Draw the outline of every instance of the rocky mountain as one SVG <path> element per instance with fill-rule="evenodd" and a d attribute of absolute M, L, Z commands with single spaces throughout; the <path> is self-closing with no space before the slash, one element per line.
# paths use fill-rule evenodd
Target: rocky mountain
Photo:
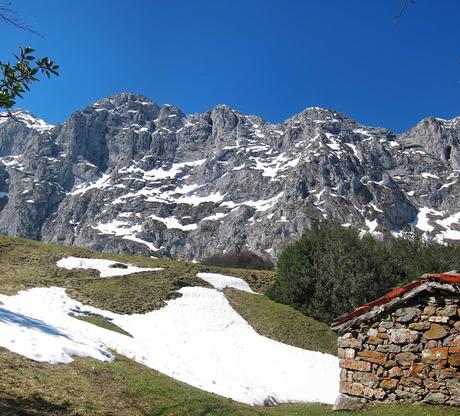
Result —
<path fill-rule="evenodd" d="M 407 226 L 415 227 L 444 241 L 460 241 L 460 117 L 452 120 L 427 118 L 405 133 L 397 135 L 386 129 L 364 126 L 340 113 L 320 108 L 309 108 L 280 124 L 273 125 L 256 116 L 243 114 L 222 104 L 205 113 L 186 115 L 173 105 L 160 106 L 141 95 L 123 93 L 99 101 L 71 115 L 68 121 L 52 126 L 23 110 L 15 110 L 13 118 L 0 117 L 0 233 L 69 245 L 85 246 L 98 250 L 197 260 L 217 252 L 236 251 L 244 247 L 264 256 L 276 256 L 286 240 L 297 236 L 311 225 L 311 220 L 326 218 L 358 226 L 365 232 L 398 234 Z"/>

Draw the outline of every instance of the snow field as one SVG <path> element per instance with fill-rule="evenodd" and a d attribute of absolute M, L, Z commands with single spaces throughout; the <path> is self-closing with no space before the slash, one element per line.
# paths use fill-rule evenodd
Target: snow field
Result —
<path fill-rule="evenodd" d="M 261 405 L 291 402 L 319 402 L 332 404 L 338 394 L 339 384 L 338 358 L 331 355 L 296 348 L 258 335 L 248 323 L 232 309 L 221 290 L 226 287 L 233 287 L 248 291 L 252 291 L 242 279 L 210 273 L 199 273 L 199 277 L 209 282 L 220 290 L 197 287 L 186 287 L 179 290 L 181 297 L 167 302 L 164 308 L 144 314 L 121 315 L 86 306 L 68 297 L 62 288 L 38 288 L 20 292 L 14 296 L 0 296 L 3 305 L 0 309 L 0 345 L 32 359 L 54 363 L 68 363 L 73 355 L 91 357 L 106 361 L 113 359 L 108 348 L 188 384 L 250 405 Z M 76 319 L 68 314 L 86 313 L 99 314 L 131 334 L 133 338 L 104 329 Z"/>

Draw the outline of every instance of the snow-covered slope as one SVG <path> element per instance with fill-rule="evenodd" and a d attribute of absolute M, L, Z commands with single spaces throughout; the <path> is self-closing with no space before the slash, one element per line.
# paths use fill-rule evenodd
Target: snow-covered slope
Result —
<path fill-rule="evenodd" d="M 14 296 L 0 295 L 0 346 L 38 361 L 54 363 L 69 363 L 73 356 L 90 357 L 106 361 L 114 360 L 110 349 L 177 379 L 207 391 L 219 394 L 247 404 L 262 405 L 290 402 L 314 402 L 333 403 L 338 393 L 339 374 L 338 359 L 330 355 L 289 346 L 258 335 L 232 308 L 220 290 L 195 287 L 180 288 L 181 297 L 168 302 L 166 307 L 146 314 L 121 315 L 83 305 L 67 296 L 64 289 L 52 287 L 22 291 Z M 132 337 L 113 332 L 72 317 L 89 313 L 104 317 L 129 333 Z M 204 273 L 200 277 L 209 281 L 217 288 L 222 289 L 228 286 L 250 291 L 245 282 L 235 277 Z M 95 258 L 92 265 L 99 267 Z"/>
<path fill-rule="evenodd" d="M 244 246 L 262 255 L 275 256 L 285 239 L 295 237 L 310 226 L 312 220 L 326 218 L 356 225 L 365 231 L 399 233 L 406 226 L 416 227 L 441 239 L 453 241 L 460 239 L 460 184 L 460 120 L 425 119 L 412 129 L 398 136 L 385 129 L 364 126 L 335 111 L 312 107 L 275 126 L 256 116 L 247 116 L 222 104 L 203 114 L 186 115 L 172 105 L 159 106 L 141 95 L 120 94 L 100 101 L 72 115 L 69 120 L 52 128 L 44 127 L 44 122 L 25 119 L 3 121 L 0 127 L 0 232 L 64 244 L 85 246 L 101 250 L 199 260 L 216 252 L 238 250 Z"/>

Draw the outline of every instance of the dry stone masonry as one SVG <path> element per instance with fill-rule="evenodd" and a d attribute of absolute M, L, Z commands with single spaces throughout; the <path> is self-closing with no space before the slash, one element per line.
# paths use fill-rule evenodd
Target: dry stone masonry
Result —
<path fill-rule="evenodd" d="M 354 407 L 358 404 L 374 401 L 397 402 L 416 402 L 460 406 L 460 275 L 454 273 L 439 275 L 429 275 L 398 289 L 379 299 L 364 306 L 349 314 L 339 318 L 333 324 L 333 329 L 338 332 L 338 353 L 341 368 L 340 381 L 340 396 L 335 405 L 336 410 Z"/>

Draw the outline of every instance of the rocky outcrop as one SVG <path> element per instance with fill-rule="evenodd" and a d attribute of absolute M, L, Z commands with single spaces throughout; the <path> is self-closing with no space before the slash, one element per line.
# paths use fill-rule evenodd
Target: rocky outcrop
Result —
<path fill-rule="evenodd" d="M 459 156 L 458 149 L 460 119 L 449 120 L 427 119 L 400 137 L 385 129 L 364 126 L 335 111 L 312 107 L 275 126 L 256 116 L 247 116 L 222 104 L 203 114 L 186 115 L 172 105 L 160 106 L 143 96 L 123 93 L 102 100 L 72 115 L 66 122 L 53 127 L 22 110 L 16 111 L 14 119 L 0 118 L 0 233 L 38 239 L 49 242 L 90 247 L 99 250 L 198 260 L 217 252 L 237 251 L 244 247 L 261 255 L 275 257 L 285 242 L 300 235 L 315 220 L 327 218 L 358 226 L 363 232 L 399 234 L 405 228 L 416 227 L 441 239 L 453 241 L 460 240 Z"/>

